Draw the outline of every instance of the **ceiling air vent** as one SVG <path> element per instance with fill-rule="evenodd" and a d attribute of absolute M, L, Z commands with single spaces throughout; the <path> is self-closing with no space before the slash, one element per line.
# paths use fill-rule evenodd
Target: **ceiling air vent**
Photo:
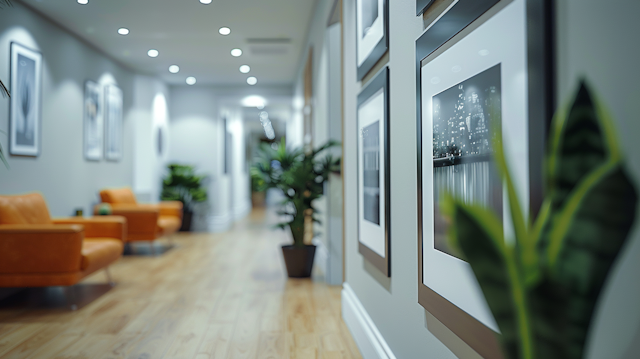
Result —
<path fill-rule="evenodd" d="M 285 55 L 290 53 L 291 47 L 292 38 L 249 38 L 246 40 L 249 45 L 249 48 L 252 55 Z"/>

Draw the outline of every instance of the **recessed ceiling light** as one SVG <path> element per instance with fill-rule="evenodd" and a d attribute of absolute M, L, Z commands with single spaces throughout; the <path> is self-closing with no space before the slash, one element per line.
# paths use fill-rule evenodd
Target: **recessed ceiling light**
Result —
<path fill-rule="evenodd" d="M 211 0 L 200 0 L 200 3 L 205 4 L 209 4 L 213 1 Z"/>
<path fill-rule="evenodd" d="M 231 55 L 235 57 L 238 57 L 242 55 L 242 50 L 237 48 L 231 50 Z"/>
<path fill-rule="evenodd" d="M 250 71 L 250 67 L 247 65 L 242 65 L 241 67 L 240 65 L 239 71 L 242 73 L 249 73 Z"/>
<path fill-rule="evenodd" d="M 222 35 L 226 35 L 225 36 L 230 34 L 231 32 L 230 28 L 226 27 L 222 27 L 219 29 L 219 33 Z"/>
<path fill-rule="evenodd" d="M 186 83 L 189 85 L 194 85 L 196 82 L 196 78 L 191 76 L 186 78 Z"/>
<path fill-rule="evenodd" d="M 88 0 L 77 0 L 78 3 L 83 5 L 88 4 Z"/>
<path fill-rule="evenodd" d="M 174 73 L 174 74 L 179 72 L 180 70 L 179 66 L 175 65 L 171 65 L 169 68 L 169 72 Z"/>
<path fill-rule="evenodd" d="M 257 84 L 258 81 L 256 77 L 255 77 L 252 76 L 247 78 L 247 82 L 249 85 L 253 85 Z"/>
<path fill-rule="evenodd" d="M 159 55 L 159 51 L 154 49 L 152 49 L 148 51 L 148 56 L 154 58 L 158 56 Z"/>
<path fill-rule="evenodd" d="M 118 34 L 123 35 L 128 35 L 130 33 L 129 29 L 125 28 L 122 28 L 118 29 Z"/>

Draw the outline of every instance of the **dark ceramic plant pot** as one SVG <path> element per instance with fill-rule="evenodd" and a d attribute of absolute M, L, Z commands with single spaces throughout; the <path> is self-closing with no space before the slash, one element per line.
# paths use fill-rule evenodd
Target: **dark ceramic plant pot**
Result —
<path fill-rule="evenodd" d="M 307 245 L 303 247 L 298 247 L 291 245 L 283 245 L 282 250 L 285 263 L 287 269 L 288 277 L 293 278 L 307 278 L 311 276 L 313 265 L 316 247 L 315 245 Z"/>
<path fill-rule="evenodd" d="M 187 232 L 191 231 L 192 220 L 193 216 L 193 211 L 184 211 L 183 213 L 182 224 L 180 230 L 182 232 Z"/>

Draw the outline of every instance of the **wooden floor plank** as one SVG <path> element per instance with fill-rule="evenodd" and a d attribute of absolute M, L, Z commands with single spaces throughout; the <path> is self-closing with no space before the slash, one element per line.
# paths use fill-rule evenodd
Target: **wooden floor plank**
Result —
<path fill-rule="evenodd" d="M 288 242 L 288 232 L 269 230 L 276 217 L 270 212 L 259 211 L 234 226 L 231 231 L 219 234 L 199 233 L 178 234 L 173 239 L 177 247 L 157 257 L 126 256 L 110 267 L 117 285 L 105 294 L 75 312 L 67 308 L 48 309 L 43 307 L 0 307 L 0 358 L 75 358 L 107 359 L 144 358 L 222 359 L 229 358 L 268 359 L 361 358 L 356 345 L 341 318 L 340 287 L 327 286 L 321 280 L 287 279 L 279 245 Z M 80 285 L 105 283 L 104 272 L 98 272 L 85 279 Z"/>

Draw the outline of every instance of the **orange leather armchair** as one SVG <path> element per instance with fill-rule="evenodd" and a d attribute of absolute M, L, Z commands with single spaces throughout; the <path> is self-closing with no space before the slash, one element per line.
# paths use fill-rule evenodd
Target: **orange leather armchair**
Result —
<path fill-rule="evenodd" d="M 96 218 L 85 218 L 51 219 L 49 212 L 43 197 L 38 193 L 14 196 L 0 196 L 0 287 L 28 287 L 69 286 L 75 284 L 85 277 L 100 269 L 104 269 L 121 257 L 126 236 L 126 220 L 122 217 L 112 216 Z"/>
<path fill-rule="evenodd" d="M 183 204 L 178 201 L 164 201 L 157 204 L 138 204 L 134 194 L 129 188 L 122 188 L 118 189 L 105 189 L 100 192 L 100 196 L 103 203 L 107 203 L 111 206 L 112 214 L 125 217 L 128 225 L 127 241 L 152 241 L 161 237 L 173 234 L 181 227 L 182 221 L 182 212 Z M 94 208 L 94 213 L 97 214 L 100 204 Z"/>

